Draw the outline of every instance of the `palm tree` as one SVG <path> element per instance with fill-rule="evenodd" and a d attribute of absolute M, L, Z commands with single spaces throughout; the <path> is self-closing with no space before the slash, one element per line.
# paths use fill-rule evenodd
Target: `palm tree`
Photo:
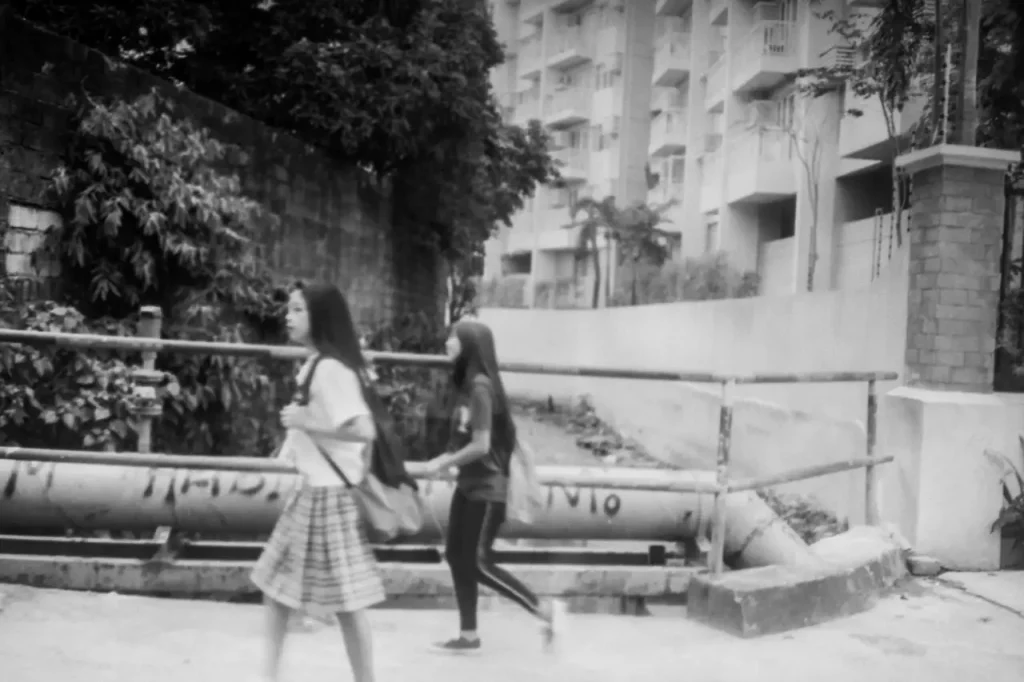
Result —
<path fill-rule="evenodd" d="M 637 304 L 638 294 L 637 290 L 638 266 L 642 260 L 658 266 L 663 265 L 670 255 L 670 233 L 659 228 L 666 221 L 665 212 L 678 202 L 674 200 L 653 207 L 639 202 L 625 209 L 618 208 L 612 195 L 599 201 L 590 197 L 580 198 L 571 209 L 572 221 L 570 228 L 580 227 L 576 252 L 577 262 L 591 257 L 595 272 L 592 305 L 595 309 L 600 305 L 601 272 L 599 240 L 602 236 L 619 245 L 619 264 L 629 260 L 632 264 L 631 304 Z M 579 213 L 584 213 L 583 221 L 577 222 Z M 607 290 L 610 278 L 606 273 L 605 284 Z"/>
<path fill-rule="evenodd" d="M 678 202 L 674 200 L 654 206 L 639 202 L 620 213 L 620 220 L 613 238 L 618 242 L 620 263 L 628 260 L 632 262 L 631 289 L 631 306 L 639 303 L 637 289 L 640 263 L 645 262 L 660 267 L 670 258 L 672 233 L 658 227 L 668 221 L 665 213 Z"/>
<path fill-rule="evenodd" d="M 594 277 L 592 307 L 597 309 L 600 305 L 601 271 L 599 241 L 601 237 L 609 238 L 616 229 L 619 221 L 619 211 L 615 204 L 615 196 L 608 196 L 599 201 L 591 197 L 580 198 L 570 208 L 572 222 L 566 227 L 571 228 L 580 227 L 576 249 L 577 264 L 588 257 L 592 258 Z M 582 221 L 577 222 L 580 213 L 584 214 Z"/>

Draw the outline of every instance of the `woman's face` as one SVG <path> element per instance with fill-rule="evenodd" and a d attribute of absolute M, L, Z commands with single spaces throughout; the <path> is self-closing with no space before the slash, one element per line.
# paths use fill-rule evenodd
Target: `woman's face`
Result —
<path fill-rule="evenodd" d="M 305 298 L 300 290 L 291 291 L 287 307 L 286 322 L 289 339 L 294 343 L 306 345 L 309 341 L 309 317 Z"/>
<path fill-rule="evenodd" d="M 445 346 L 447 356 L 449 359 L 454 361 L 460 354 L 462 349 L 462 345 L 454 331 L 452 331 L 447 340 Z"/>

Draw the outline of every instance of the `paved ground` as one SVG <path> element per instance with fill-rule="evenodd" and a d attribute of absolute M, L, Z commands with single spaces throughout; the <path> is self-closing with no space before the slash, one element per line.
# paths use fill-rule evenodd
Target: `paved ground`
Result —
<path fill-rule="evenodd" d="M 454 615 L 448 612 L 375 610 L 380 682 L 487 680 L 491 682 L 620 682 L 683 679 L 705 682 L 784 681 L 959 682 L 974 679 L 990 682 L 1020 682 L 1024 677 L 1024 616 L 940 581 L 913 584 L 881 601 L 872 611 L 834 623 L 778 636 L 743 641 L 688 622 L 677 609 L 667 609 L 651 617 L 577 616 L 571 620 L 572 630 L 556 654 L 542 654 L 534 625 L 517 611 L 483 613 L 484 652 L 460 656 L 433 652 L 429 644 L 453 631 Z M 254 681 L 259 659 L 260 607 L 1 587 L 6 596 L 0 617 L 0 678 L 5 682 L 172 682 Z M 314 632 L 293 634 L 286 664 L 286 681 L 321 682 L 349 680 L 340 637 L 329 627 Z M 1024 574 L 1000 574 L 1004 593 L 1024 592 Z"/>

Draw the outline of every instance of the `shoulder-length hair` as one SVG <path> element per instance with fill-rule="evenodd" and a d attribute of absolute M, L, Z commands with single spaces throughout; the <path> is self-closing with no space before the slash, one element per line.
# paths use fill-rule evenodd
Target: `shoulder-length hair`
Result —
<path fill-rule="evenodd" d="M 478 376 L 485 376 L 489 381 L 492 391 L 492 447 L 505 457 L 509 456 L 515 448 L 517 436 L 508 398 L 499 371 L 494 337 L 489 327 L 478 321 L 465 319 L 456 323 L 453 331 L 459 341 L 461 349 L 453 364 L 452 381 L 456 389 L 462 391 L 469 390 Z"/>

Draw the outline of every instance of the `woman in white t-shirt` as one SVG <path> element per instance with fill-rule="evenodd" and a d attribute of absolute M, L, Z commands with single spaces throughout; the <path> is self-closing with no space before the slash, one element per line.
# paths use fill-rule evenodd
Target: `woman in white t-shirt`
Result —
<path fill-rule="evenodd" d="M 336 467 L 352 485 L 359 485 L 367 470 L 375 432 L 374 421 L 364 398 L 357 373 L 366 368 L 349 309 L 343 296 L 336 286 L 320 284 L 296 289 L 289 298 L 286 323 L 291 341 L 308 347 L 313 353 L 296 375 L 299 387 L 308 387 L 308 396 L 300 389 L 296 399 L 282 410 L 281 419 L 288 432 L 280 456 L 293 461 L 303 479 L 301 487 L 287 504 L 251 576 L 254 583 L 265 595 L 267 626 L 265 679 L 276 682 L 289 616 L 296 610 L 323 619 L 337 615 L 356 682 L 373 682 L 371 629 L 366 609 L 385 600 L 383 582 L 360 519 L 356 503 Z"/>

